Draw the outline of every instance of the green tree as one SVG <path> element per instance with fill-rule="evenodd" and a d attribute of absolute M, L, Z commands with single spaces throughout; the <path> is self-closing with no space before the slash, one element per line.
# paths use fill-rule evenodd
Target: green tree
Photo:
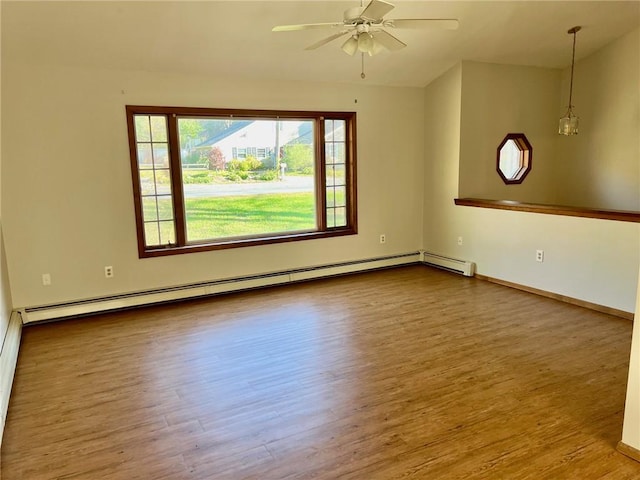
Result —
<path fill-rule="evenodd" d="M 312 146 L 308 144 L 292 144 L 284 146 L 282 160 L 287 166 L 287 170 L 292 172 L 303 173 L 312 173 L 314 166 L 314 158 Z"/>
<path fill-rule="evenodd" d="M 199 140 L 204 129 L 202 125 L 200 120 L 192 119 L 187 119 L 181 118 L 178 122 L 178 126 L 180 139 L 183 146 L 192 140 Z"/>

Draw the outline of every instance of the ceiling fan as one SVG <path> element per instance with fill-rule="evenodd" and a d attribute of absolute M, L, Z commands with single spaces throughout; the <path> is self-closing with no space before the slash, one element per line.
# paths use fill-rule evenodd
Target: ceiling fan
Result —
<path fill-rule="evenodd" d="M 361 6 L 348 9 L 344 12 L 343 21 L 334 23 L 320 23 L 276 26 L 271 30 L 275 32 L 304 30 L 309 29 L 339 29 L 339 31 L 307 47 L 306 50 L 314 50 L 338 38 L 349 35 L 348 39 L 342 44 L 342 50 L 352 56 L 358 51 L 372 56 L 380 52 L 383 48 L 392 51 L 399 50 L 407 46 L 404 42 L 387 32 L 384 28 L 408 28 L 414 29 L 427 28 L 458 29 L 458 19 L 384 19 L 385 15 L 391 11 L 396 6 L 383 0 L 373 0 L 365 7 L 361 1 Z"/>

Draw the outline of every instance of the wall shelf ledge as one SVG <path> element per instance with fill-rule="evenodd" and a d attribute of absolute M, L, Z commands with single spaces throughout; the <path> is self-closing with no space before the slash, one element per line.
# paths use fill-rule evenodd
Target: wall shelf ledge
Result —
<path fill-rule="evenodd" d="M 636 211 L 597 209 L 583 207 L 542 204 L 523 203 L 509 200 L 495 200 L 472 198 L 455 198 L 454 203 L 459 206 L 465 206 L 497 209 L 546 214 L 592 218 L 619 221 L 640 223 L 640 212 Z"/>

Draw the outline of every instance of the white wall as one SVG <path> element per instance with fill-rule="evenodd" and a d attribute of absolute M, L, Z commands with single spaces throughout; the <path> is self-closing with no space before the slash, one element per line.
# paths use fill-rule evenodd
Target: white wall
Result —
<path fill-rule="evenodd" d="M 563 72 L 553 69 L 469 62 L 462 62 L 462 103 L 459 188 L 459 196 L 547 204 L 556 204 L 618 210 L 640 211 L 640 144 L 638 137 L 640 126 L 640 29 L 636 29 L 582 60 L 576 63 L 573 102 L 580 119 L 580 135 L 568 137 L 557 135 L 558 119 L 565 113 L 568 100 L 570 68 Z M 532 170 L 521 185 L 505 185 L 496 172 L 496 149 L 506 134 L 524 132 L 533 147 Z"/>
<path fill-rule="evenodd" d="M 561 182 L 558 189 L 558 201 L 562 204 L 599 208 L 640 211 L 640 142 L 638 138 L 640 128 L 640 27 L 576 63 L 575 67 L 573 101 L 575 112 L 580 118 L 579 135 L 557 138 L 558 161 L 556 165 L 556 176 Z M 564 114 L 568 100 L 570 69 L 563 71 L 562 98 L 558 116 Z M 580 34 L 588 35 L 588 29 L 578 34 L 577 49 L 580 44 Z"/>
<path fill-rule="evenodd" d="M 33 306 L 272 271 L 414 251 L 420 248 L 423 163 L 423 89 L 243 81 L 126 71 L 95 70 L 28 64 L 28 59 L 3 59 L 3 161 L 2 192 L 6 247 L 13 300 L 17 307 Z M 125 104 L 267 109 L 332 110 L 356 111 L 358 127 L 358 235 L 344 237 L 138 260 L 125 115 Z M 104 279 L 103 266 L 113 265 L 116 277 Z M 41 273 L 51 273 L 52 285 L 44 288 L 41 283 Z M 381 232 L 387 235 L 386 245 L 378 242 Z"/>
<path fill-rule="evenodd" d="M 560 71 L 553 69 L 493 64 L 464 61 L 462 65 L 462 87 L 459 192 L 460 197 L 495 199 L 506 199 L 534 203 L 557 203 L 553 179 L 554 166 L 556 162 L 557 119 L 556 107 L 559 101 Z M 496 171 L 497 148 L 508 133 L 524 133 L 533 147 L 531 168 L 523 184 L 505 184 Z"/>
<path fill-rule="evenodd" d="M 638 285 L 637 298 L 635 312 L 635 318 L 633 330 L 627 391 L 622 439 L 623 443 L 640 451 L 640 319 L 640 284 Z M 638 275 L 640 279 L 640 268 Z"/>
<path fill-rule="evenodd" d="M 10 288 L 7 269 L 5 250 L 4 246 L 3 215 L 4 206 L 1 201 L 1 194 L 0 196 L 0 350 L 2 349 L 2 345 L 6 335 L 10 319 L 12 308 L 12 304 Z M 0 194 L 1 192 L 2 164 L 2 136 L 1 134 L 2 118 L 0 114 Z M 2 77 L 0 74 L 0 107 L 4 99 L 1 94 L 2 81 Z M 1 385 L 5 382 L 0 382 Z"/>
<path fill-rule="evenodd" d="M 455 206 L 453 201 L 458 195 L 459 157 L 462 153 L 464 140 L 461 129 L 464 113 L 464 72 L 465 62 L 430 84 L 425 91 L 425 187 L 424 248 L 429 251 L 476 262 L 478 273 L 630 312 L 634 311 L 640 256 L 638 245 L 640 241 L 640 224 L 632 223 Z M 545 250 L 545 260 L 542 264 L 535 261 L 535 249 Z M 457 236 L 463 236 L 463 245 L 457 245 Z M 512 132 L 511 125 L 507 123 L 506 128 Z"/>

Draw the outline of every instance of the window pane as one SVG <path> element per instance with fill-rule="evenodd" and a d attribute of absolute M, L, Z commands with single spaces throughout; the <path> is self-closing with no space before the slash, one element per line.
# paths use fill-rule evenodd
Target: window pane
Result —
<path fill-rule="evenodd" d="M 139 175 L 141 195 L 142 219 L 144 223 L 144 245 L 148 247 L 170 244 L 175 244 L 175 231 L 173 205 L 171 189 L 171 172 L 169 166 L 169 152 L 167 140 L 167 121 L 165 115 L 134 115 L 134 127 L 135 131 L 137 160 Z"/>
<path fill-rule="evenodd" d="M 331 165 L 327 165 L 326 168 L 326 183 L 327 187 L 335 185 L 335 170 L 333 166 Z"/>
<path fill-rule="evenodd" d="M 153 163 L 152 148 L 150 143 L 138 143 L 137 147 L 138 165 L 140 169 L 153 169 Z"/>
<path fill-rule="evenodd" d="M 314 120 L 298 120 L 207 118 L 178 118 L 179 147 L 185 203 L 186 235 L 188 243 L 233 237 L 261 236 L 289 232 L 317 230 L 315 185 Z"/>
<path fill-rule="evenodd" d="M 336 226 L 335 217 L 335 209 L 333 208 L 329 208 L 331 209 L 327 209 L 327 226 L 328 228 L 332 228 Z"/>
<path fill-rule="evenodd" d="M 327 228 L 346 226 L 346 156 L 345 139 L 346 121 L 342 120 L 325 120 L 325 151 L 326 175 L 325 179 L 327 187 L 326 202 L 326 210 Z"/>
<path fill-rule="evenodd" d="M 514 179 L 521 167 L 522 152 L 518 147 L 514 140 L 510 139 L 505 144 L 500 151 L 499 158 L 499 168 L 507 179 Z"/>
<path fill-rule="evenodd" d="M 145 222 L 145 244 L 148 246 L 160 246 L 164 245 L 175 244 L 175 227 L 173 221 L 160 221 L 156 222 Z"/>
<path fill-rule="evenodd" d="M 326 190 L 326 204 L 327 208 L 335 206 L 335 191 L 334 187 L 328 187 Z"/>
<path fill-rule="evenodd" d="M 334 149 L 333 163 L 338 164 L 344 164 L 346 159 L 345 150 L 345 144 L 343 143 L 336 143 L 332 145 Z"/>
<path fill-rule="evenodd" d="M 160 170 L 154 170 L 155 184 L 155 193 L 158 195 L 171 195 L 170 170 L 168 169 L 164 169 Z"/>
<path fill-rule="evenodd" d="M 157 223 L 159 223 L 160 237 L 160 245 L 174 244 L 176 243 L 175 236 L 175 226 L 173 221 L 161 221 Z"/>
<path fill-rule="evenodd" d="M 149 116 L 145 115 L 134 115 L 134 121 L 136 142 L 147 142 L 151 141 L 150 128 L 149 120 Z"/>
<path fill-rule="evenodd" d="M 337 227 L 346 226 L 347 222 L 346 221 L 346 208 L 344 207 L 339 207 L 335 209 L 335 226 Z"/>
<path fill-rule="evenodd" d="M 325 141 L 328 142 L 333 142 L 334 138 L 334 121 L 332 120 L 325 120 Z"/>
<path fill-rule="evenodd" d="M 335 187 L 335 206 L 346 206 L 346 191 L 345 187 Z"/>
<path fill-rule="evenodd" d="M 160 220 L 173 220 L 173 212 L 172 197 L 169 195 L 157 196 L 157 218 Z"/>
<path fill-rule="evenodd" d="M 150 221 L 154 221 L 158 219 L 158 213 L 156 199 L 155 195 L 148 197 L 143 197 L 142 199 L 143 215 L 143 219 L 145 222 Z"/>
<path fill-rule="evenodd" d="M 169 164 L 168 151 L 168 147 L 167 143 L 153 143 L 153 163 L 156 168 L 168 168 Z"/>
<path fill-rule="evenodd" d="M 334 179 L 334 185 L 339 186 L 345 186 L 346 184 L 346 175 L 345 166 L 343 165 L 337 165 L 332 167 L 333 171 Z"/>
<path fill-rule="evenodd" d="M 160 241 L 158 223 L 156 222 L 149 222 L 144 224 L 145 230 L 145 245 L 150 246 L 156 246 L 160 245 Z"/>
<path fill-rule="evenodd" d="M 325 141 L 330 142 L 345 142 L 345 134 L 346 122 L 343 120 L 325 120 Z"/>
<path fill-rule="evenodd" d="M 141 195 L 156 195 L 155 182 L 155 176 L 153 170 L 141 170 L 139 173 L 141 191 Z"/>
<path fill-rule="evenodd" d="M 335 163 L 334 156 L 335 155 L 334 150 L 334 144 L 332 143 L 326 143 L 325 146 L 325 159 L 326 163 L 331 163 L 331 164 Z"/>
<path fill-rule="evenodd" d="M 163 114 L 162 116 L 150 116 L 151 130 L 151 140 L 154 142 L 167 142 L 167 131 L 166 118 Z"/>

